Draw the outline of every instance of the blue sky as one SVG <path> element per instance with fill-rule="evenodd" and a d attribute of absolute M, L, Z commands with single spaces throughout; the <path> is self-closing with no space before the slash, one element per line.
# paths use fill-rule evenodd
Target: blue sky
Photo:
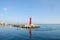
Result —
<path fill-rule="evenodd" d="M 18 23 L 29 23 L 29 18 L 32 17 L 33 21 L 33 23 L 48 24 L 60 24 L 60 0 L 0 0 L 0 21 L 10 22 L 13 23 L 11 22 Z"/>

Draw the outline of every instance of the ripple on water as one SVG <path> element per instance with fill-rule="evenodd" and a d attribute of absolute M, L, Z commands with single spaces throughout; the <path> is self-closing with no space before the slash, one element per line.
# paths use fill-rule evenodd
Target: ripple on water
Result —
<path fill-rule="evenodd" d="M 60 25 L 40 25 L 40 28 L 34 29 L 32 29 L 32 40 L 60 40 Z M 30 40 L 30 38 L 29 29 L 25 29 L 14 27 L 0 27 L 0 40 Z"/>

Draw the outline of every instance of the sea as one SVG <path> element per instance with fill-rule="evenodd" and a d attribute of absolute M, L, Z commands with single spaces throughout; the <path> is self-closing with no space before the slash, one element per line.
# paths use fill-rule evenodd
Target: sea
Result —
<path fill-rule="evenodd" d="M 26 28 L 15 27 L 11 26 L 0 26 L 0 40 L 60 40 L 60 24 L 37 24 L 41 27 L 37 28 L 34 28 L 30 29 Z"/>

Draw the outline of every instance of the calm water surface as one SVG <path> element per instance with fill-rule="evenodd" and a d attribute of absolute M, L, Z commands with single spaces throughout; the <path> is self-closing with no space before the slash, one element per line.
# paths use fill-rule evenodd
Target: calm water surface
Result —
<path fill-rule="evenodd" d="M 27 29 L 15 27 L 7 26 L 0 26 L 0 40 L 60 40 L 60 25 L 59 24 L 55 25 L 57 24 L 42 24 L 41 23 L 40 28 L 32 29 Z M 31 31 L 31 32 L 30 33 L 30 31 Z"/>

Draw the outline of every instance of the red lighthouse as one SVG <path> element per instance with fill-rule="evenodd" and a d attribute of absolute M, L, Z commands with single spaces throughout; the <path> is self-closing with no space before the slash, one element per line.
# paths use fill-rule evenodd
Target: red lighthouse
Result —
<path fill-rule="evenodd" d="M 32 18 L 30 16 L 30 20 L 29 24 L 31 27 L 32 23 Z"/>

